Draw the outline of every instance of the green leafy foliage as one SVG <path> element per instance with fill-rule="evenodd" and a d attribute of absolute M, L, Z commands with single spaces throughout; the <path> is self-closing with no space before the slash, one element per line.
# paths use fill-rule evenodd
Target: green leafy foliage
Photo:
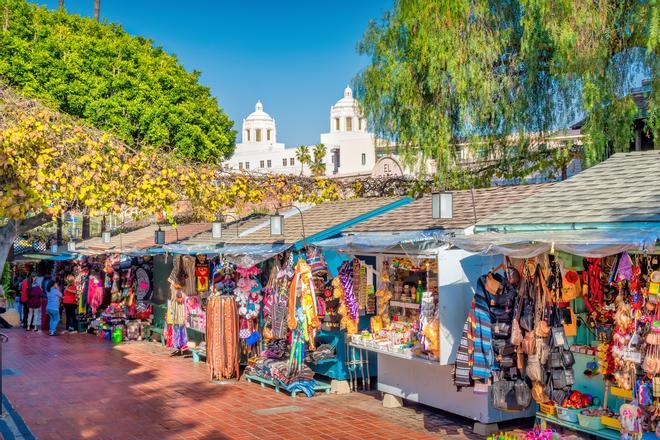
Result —
<path fill-rule="evenodd" d="M 129 35 L 118 25 L 98 23 L 91 19 L 60 12 L 54 12 L 21 0 L 7 0 L 8 20 L 6 30 L 0 30 L 0 79 L 20 90 L 42 100 L 60 111 L 84 119 L 97 128 L 111 132 L 130 146 L 137 147 L 148 145 L 172 149 L 177 155 L 207 163 L 215 163 L 233 154 L 236 133 L 232 129 L 233 123 L 218 105 L 208 88 L 199 84 L 199 72 L 187 72 L 173 55 L 167 53 L 148 39 Z"/>
<path fill-rule="evenodd" d="M 395 141 L 405 162 L 410 165 L 426 164 L 431 158 L 437 162 L 436 176 L 446 185 L 455 186 L 487 182 L 493 177 L 520 178 L 548 167 L 562 167 L 574 153 L 583 155 L 589 165 L 602 160 L 613 152 L 626 150 L 631 145 L 633 121 L 640 113 L 628 92 L 643 77 L 652 77 L 648 109 L 648 125 L 657 137 L 658 129 L 656 102 L 657 81 L 658 0 L 605 0 L 599 1 L 555 0 L 398 0 L 380 22 L 371 22 L 357 49 L 371 58 L 371 63 L 355 78 L 356 89 L 369 121 L 379 136 Z M 586 118 L 584 147 L 578 151 L 571 144 L 552 141 L 553 134 L 582 118 Z M 467 147 L 472 164 L 466 167 L 465 151 Z"/>

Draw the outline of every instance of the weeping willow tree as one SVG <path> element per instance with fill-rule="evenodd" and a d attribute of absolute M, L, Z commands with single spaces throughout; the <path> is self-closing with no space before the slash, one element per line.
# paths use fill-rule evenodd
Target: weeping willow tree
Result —
<path fill-rule="evenodd" d="M 444 185 L 455 186 L 488 182 L 494 177 L 513 179 L 565 164 L 575 155 L 580 155 L 588 165 L 604 160 L 611 152 L 627 150 L 633 135 L 633 122 L 640 112 L 629 92 L 643 78 L 651 78 L 651 90 L 648 98 L 647 129 L 657 136 L 658 120 L 656 105 L 659 0 L 395 0 L 393 8 L 379 21 L 371 22 L 358 48 L 358 52 L 371 58 L 371 62 L 354 81 L 367 118 L 379 137 L 394 141 L 405 163 L 422 170 L 431 159 L 437 164 L 435 172 Z M 583 144 L 578 148 L 553 142 L 553 134 L 584 117 Z M 471 163 L 466 167 L 466 150 Z"/>

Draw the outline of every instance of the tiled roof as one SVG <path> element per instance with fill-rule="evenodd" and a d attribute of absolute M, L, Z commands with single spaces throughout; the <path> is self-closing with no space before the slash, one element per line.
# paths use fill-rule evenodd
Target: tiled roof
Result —
<path fill-rule="evenodd" d="M 157 247 L 154 242 L 154 233 L 159 226 L 151 225 L 127 233 L 117 234 L 113 234 L 110 243 L 103 243 L 101 237 L 95 237 L 76 244 L 78 249 L 84 253 L 90 253 L 119 252 L 122 250 L 132 250 L 145 249 L 151 247 Z M 184 240 L 194 235 L 211 229 L 211 223 L 192 223 L 179 225 L 175 228 L 169 226 L 161 226 L 161 229 L 165 231 L 165 244 L 169 244 Z"/>
<path fill-rule="evenodd" d="M 303 218 L 305 234 L 308 238 L 332 228 L 387 206 L 405 200 L 399 197 L 379 197 L 326 202 L 310 208 L 303 210 Z M 234 240 L 228 240 L 229 243 L 243 244 L 252 243 L 266 244 L 271 243 L 296 243 L 303 239 L 302 224 L 300 214 L 296 211 L 290 216 L 284 219 L 284 236 L 270 236 L 270 224 L 267 216 L 260 226 L 255 227 L 253 231 Z"/>
<path fill-rule="evenodd" d="M 269 215 L 252 215 L 254 216 L 245 217 L 227 224 L 223 224 L 222 237 L 220 238 L 213 238 L 211 230 L 209 229 L 203 232 L 193 236 L 188 239 L 183 241 L 182 244 L 187 245 L 215 245 L 221 243 L 225 243 L 232 242 L 236 239 L 238 235 L 247 234 L 254 228 L 258 228 L 262 225 L 269 225 Z"/>
<path fill-rule="evenodd" d="M 474 189 L 474 209 L 472 199 L 472 190 L 453 191 L 453 219 L 432 219 L 432 199 L 429 194 L 413 202 L 348 228 L 346 232 L 410 231 L 417 230 L 446 229 L 463 229 L 475 224 L 475 207 L 477 219 L 485 217 L 502 209 L 514 202 L 525 198 L 552 184 L 537 184 L 533 185 L 504 186 Z"/>
<path fill-rule="evenodd" d="M 478 226 L 485 227 L 498 225 L 571 224 L 575 223 L 620 222 L 660 222 L 660 149 L 642 152 L 617 153 L 607 160 L 584 171 L 566 180 L 555 184 L 522 201 L 512 204 L 505 209 L 478 222 Z"/>

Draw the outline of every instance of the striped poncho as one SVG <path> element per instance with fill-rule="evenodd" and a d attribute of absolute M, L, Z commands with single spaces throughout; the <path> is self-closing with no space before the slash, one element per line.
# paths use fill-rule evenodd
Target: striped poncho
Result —
<path fill-rule="evenodd" d="M 484 277 L 479 277 L 477 287 L 465 325 L 458 350 L 455 371 L 455 386 L 472 386 L 472 381 L 476 379 L 489 379 L 492 374 L 491 370 L 494 360 L 491 343 L 492 335 L 492 326 L 487 299 L 484 286 Z"/>

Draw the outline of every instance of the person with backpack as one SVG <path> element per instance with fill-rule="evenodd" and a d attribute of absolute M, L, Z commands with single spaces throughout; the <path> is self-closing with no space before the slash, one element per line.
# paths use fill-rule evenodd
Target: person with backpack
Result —
<path fill-rule="evenodd" d="M 41 286 L 43 278 L 38 277 L 36 278 L 31 278 L 32 284 L 28 292 L 27 304 L 28 306 L 28 315 L 26 327 L 26 331 L 32 331 L 38 332 L 41 324 L 41 305 L 43 293 Z"/>
<path fill-rule="evenodd" d="M 47 294 L 46 292 L 47 300 L 46 311 L 49 318 L 49 336 L 56 336 L 56 330 L 60 320 L 60 302 L 62 298 L 62 294 L 57 281 L 49 280 L 47 284 Z"/>

